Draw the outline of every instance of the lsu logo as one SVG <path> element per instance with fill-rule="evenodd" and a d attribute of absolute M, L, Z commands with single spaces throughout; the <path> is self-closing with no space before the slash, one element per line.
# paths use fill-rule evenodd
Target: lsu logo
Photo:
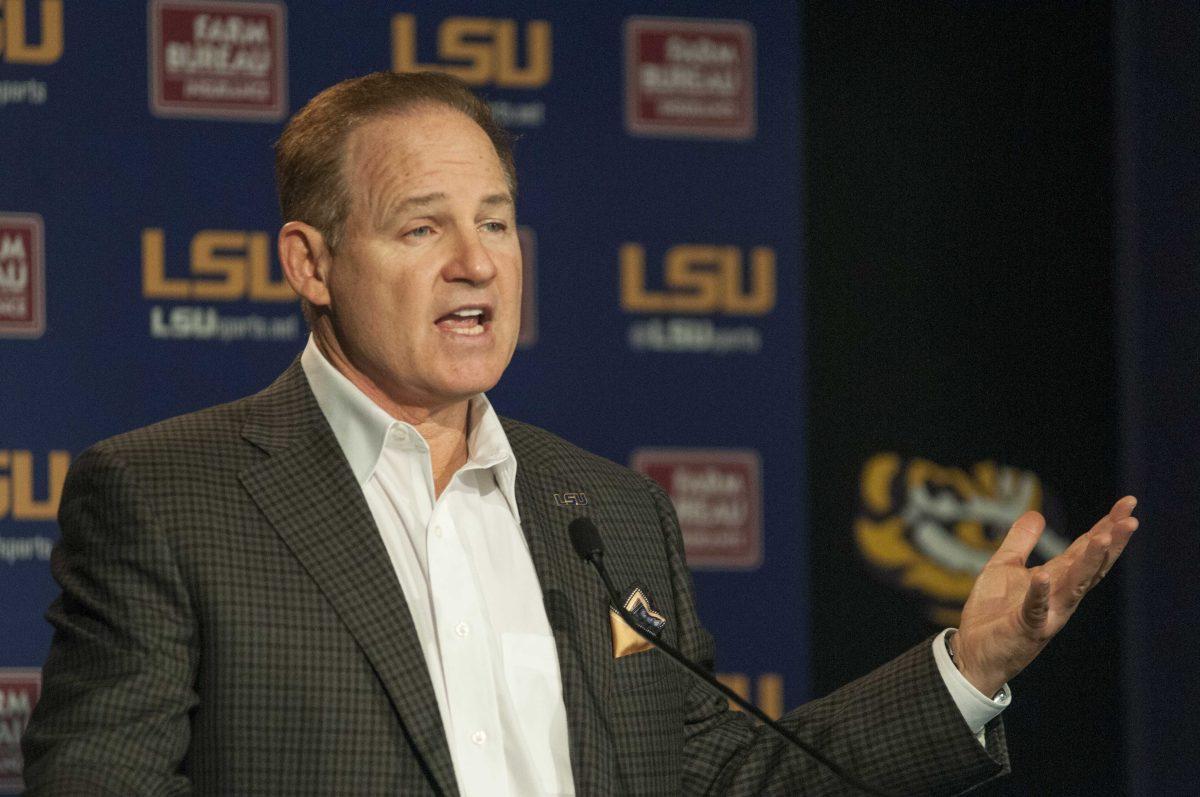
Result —
<path fill-rule="evenodd" d="M 565 493 L 555 493 L 554 496 L 555 503 L 560 506 L 587 506 L 589 502 L 585 494 L 581 492 L 567 492 Z"/>
<path fill-rule="evenodd" d="M 1015 520 L 1027 510 L 1042 510 L 1044 489 L 1034 473 L 985 461 L 976 464 L 969 470 L 941 466 L 922 458 L 903 459 L 898 453 L 886 452 L 873 455 L 863 466 L 860 488 L 861 507 L 853 529 L 859 551 L 873 569 L 898 587 L 917 592 L 925 598 L 930 619 L 937 624 L 957 625 L 961 608 L 979 573 Z M 1068 542 L 1048 527 L 1035 547 L 1034 556 L 1046 561 L 1066 549 Z"/>
<path fill-rule="evenodd" d="M 741 249 L 735 246 L 680 244 L 668 250 L 663 261 L 663 289 L 652 289 L 647 286 L 647 268 L 644 248 L 636 243 L 624 243 L 620 250 L 621 307 L 627 312 L 636 313 L 724 314 L 738 316 L 761 316 L 770 312 L 776 304 L 776 258 L 773 249 L 761 246 L 751 249 L 748 260 L 748 274 Z"/>
<path fill-rule="evenodd" d="M 525 48 L 522 59 L 518 49 L 518 26 L 516 20 L 475 17 L 449 17 L 440 22 L 437 29 L 437 51 L 438 63 L 422 64 L 418 62 L 418 42 L 417 19 L 413 14 L 395 14 L 391 24 L 393 70 L 397 72 L 432 70 L 448 73 L 473 86 L 491 85 L 502 88 L 531 89 L 542 87 L 549 82 L 552 72 L 552 39 L 550 22 L 543 20 L 530 20 L 524 27 Z"/>
<path fill-rule="evenodd" d="M 190 243 L 189 278 L 168 276 L 165 264 L 165 236 L 162 228 L 145 228 L 142 233 L 142 261 L 143 295 L 146 299 L 169 300 L 205 300 L 232 301 L 242 299 L 264 302 L 290 302 L 297 298 L 286 281 L 271 277 L 270 237 L 266 232 L 233 230 L 202 230 L 194 235 Z"/>
<path fill-rule="evenodd" d="M 39 500 L 35 486 L 35 466 L 33 452 L 26 450 L 0 450 L 0 519 L 9 517 L 18 521 L 49 521 L 56 517 L 70 461 L 69 452 L 56 450 L 49 453 L 41 467 L 45 469 L 45 498 Z"/>
<path fill-rule="evenodd" d="M 754 683 L 756 694 L 752 702 L 772 719 L 779 719 L 784 712 L 783 676 L 779 673 L 769 672 L 758 675 Z M 717 679 L 747 701 L 751 701 L 751 679 L 746 673 L 718 673 Z M 729 700 L 730 709 L 741 711 L 741 707 Z"/>
<path fill-rule="evenodd" d="M 63 54 L 63 0 L 39 0 L 40 31 L 35 44 L 30 41 L 27 11 L 28 0 L 1 0 L 0 5 L 0 29 L 0 61 L 11 64 L 47 65 L 57 62 Z"/>

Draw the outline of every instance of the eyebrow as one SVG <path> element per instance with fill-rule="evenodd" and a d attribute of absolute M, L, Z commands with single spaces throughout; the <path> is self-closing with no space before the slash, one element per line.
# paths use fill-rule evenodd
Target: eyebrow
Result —
<path fill-rule="evenodd" d="M 510 193 L 499 193 L 490 195 L 482 199 L 480 204 L 484 206 L 490 207 L 515 204 L 513 197 Z"/>
<path fill-rule="evenodd" d="M 377 218 L 377 228 L 382 229 L 386 226 L 386 222 L 407 211 L 424 208 L 448 198 L 444 192 L 434 192 L 428 194 L 409 197 L 398 203 L 388 206 Z M 480 206 L 489 207 L 511 206 L 515 205 L 512 195 L 506 192 L 489 195 L 480 200 Z"/>
<path fill-rule="evenodd" d="M 420 207 L 427 206 L 436 202 L 446 199 L 446 194 L 442 192 L 435 192 L 429 194 L 407 198 L 389 209 L 390 213 L 397 213 L 415 207 Z"/>

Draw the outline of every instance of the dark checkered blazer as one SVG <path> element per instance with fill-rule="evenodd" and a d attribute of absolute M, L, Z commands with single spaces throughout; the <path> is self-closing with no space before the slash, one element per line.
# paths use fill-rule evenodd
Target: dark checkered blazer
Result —
<path fill-rule="evenodd" d="M 251 795 L 458 794 L 451 759 L 427 670 L 403 595 L 367 504 L 297 362 L 266 390 L 250 398 L 168 421 L 100 443 L 73 463 L 60 509 L 62 536 L 51 563 L 63 593 L 48 612 L 56 633 L 44 671 L 44 691 L 23 740 L 29 795 L 156 795 L 189 793 Z M 671 666 L 655 650 L 613 659 L 605 594 L 594 572 L 575 556 L 564 529 L 576 514 L 589 514 L 605 535 L 608 565 L 618 583 L 646 586 L 668 620 L 665 636 L 692 658 L 712 662 L 712 643 L 697 619 L 677 521 L 666 495 L 649 480 L 525 424 L 503 421 L 518 462 L 517 494 L 522 520 L 558 646 L 576 791 L 579 795 L 764 794 L 831 794 L 851 791 Z M 989 729 L 987 751 L 970 734 L 939 677 L 927 642 L 877 671 L 788 715 L 789 724 L 858 776 L 896 794 L 953 794 L 1008 768 L 1000 722 Z M 587 507 L 560 507 L 555 492 L 585 492 Z"/>

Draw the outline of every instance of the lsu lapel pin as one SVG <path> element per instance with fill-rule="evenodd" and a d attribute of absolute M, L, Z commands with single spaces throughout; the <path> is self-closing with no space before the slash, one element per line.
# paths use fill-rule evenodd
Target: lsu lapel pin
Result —
<path fill-rule="evenodd" d="M 610 608 L 610 621 L 614 659 L 651 649 L 652 645 L 625 622 L 614 609 Z M 625 609 L 637 619 L 642 627 L 656 637 L 660 634 L 668 619 L 654 609 L 646 593 L 642 588 L 635 586 L 625 601 Z"/>
<path fill-rule="evenodd" d="M 557 505 L 567 507 L 575 507 L 588 506 L 589 502 L 587 496 L 582 492 L 565 492 L 561 493 L 554 493 L 554 500 Z"/>

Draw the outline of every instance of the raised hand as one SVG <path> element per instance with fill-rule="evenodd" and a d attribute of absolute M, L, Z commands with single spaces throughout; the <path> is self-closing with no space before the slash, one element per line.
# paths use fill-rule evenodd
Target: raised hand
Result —
<path fill-rule="evenodd" d="M 1004 683 L 1022 671 L 1066 623 L 1084 596 L 1108 573 L 1138 526 L 1138 519 L 1131 516 L 1137 500 L 1128 495 L 1115 503 L 1109 513 L 1071 544 L 1066 551 L 1043 565 L 1027 569 L 1026 562 L 1046 524 L 1039 512 L 1026 512 L 1015 522 L 978 577 L 964 607 L 958 633 L 952 639 L 956 663 L 969 682 L 987 696 L 995 695 Z"/>

